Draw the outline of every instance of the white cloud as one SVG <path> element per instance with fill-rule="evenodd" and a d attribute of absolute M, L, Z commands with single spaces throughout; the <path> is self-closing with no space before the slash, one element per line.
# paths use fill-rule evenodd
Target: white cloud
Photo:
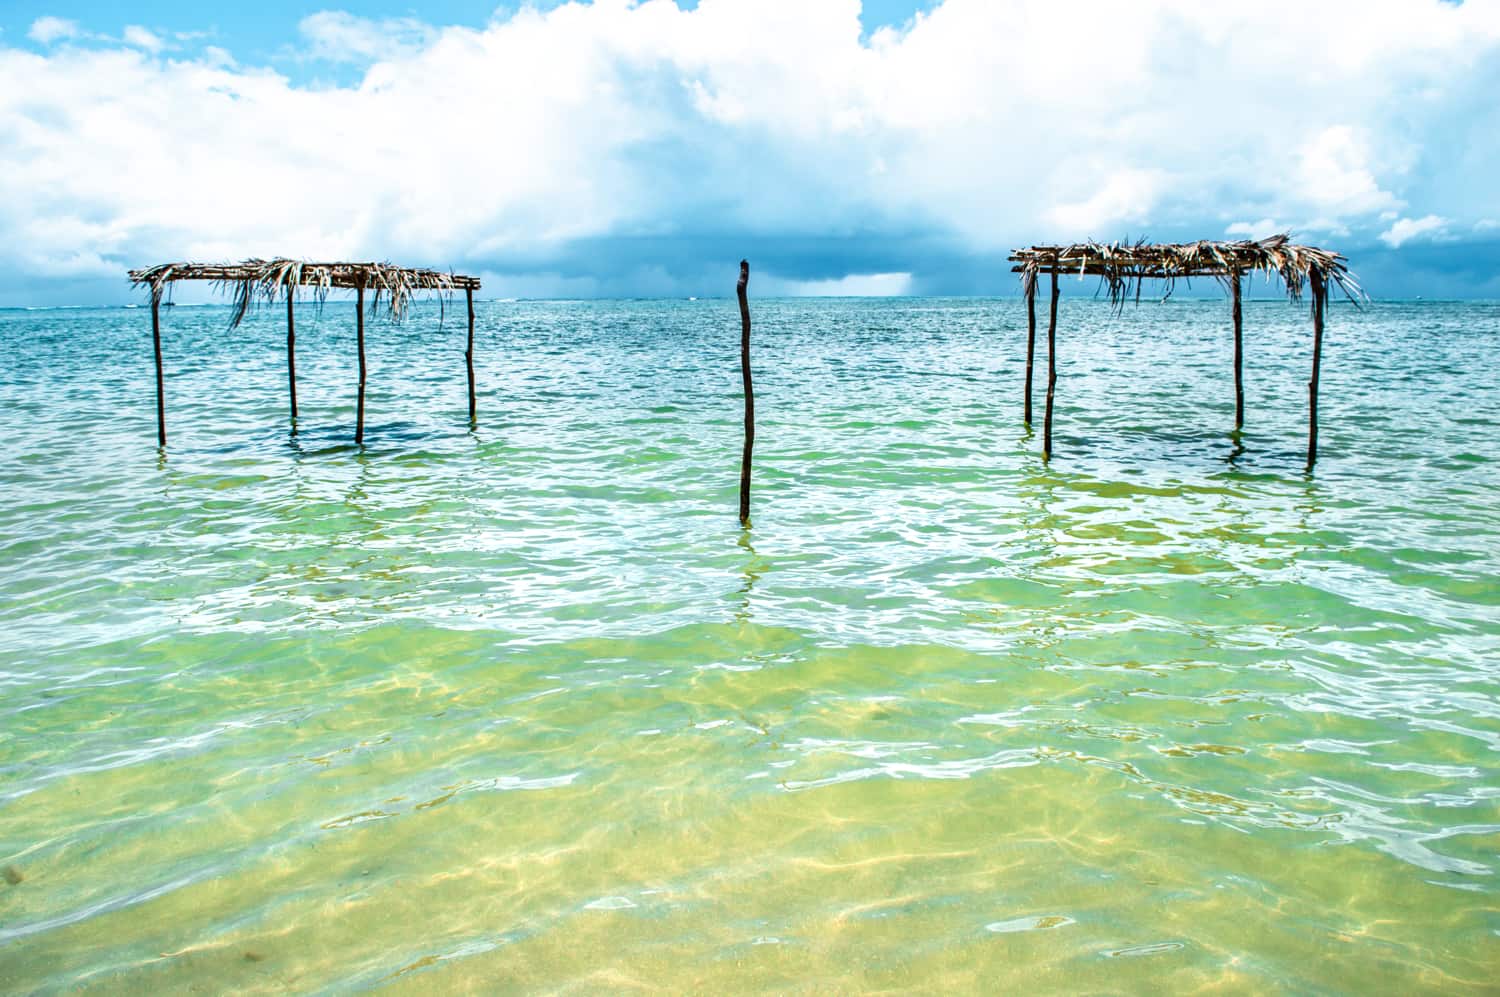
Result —
<path fill-rule="evenodd" d="M 435 29 L 413 18 L 392 18 L 375 21 L 339 11 L 321 11 L 303 18 L 298 25 L 298 31 L 309 44 L 308 54 L 312 57 L 331 61 L 364 63 L 410 55 L 435 37 Z"/>
<path fill-rule="evenodd" d="M 1264 218 L 1254 222 L 1236 222 L 1226 227 L 1225 232 L 1227 236 L 1239 236 L 1246 239 L 1258 240 L 1287 231 L 1285 227 L 1272 218 Z"/>
<path fill-rule="evenodd" d="M 123 38 L 125 44 L 154 53 L 159 52 L 162 48 L 164 43 L 158 36 L 149 30 L 139 25 L 129 25 L 124 29 Z"/>
<path fill-rule="evenodd" d="M 1165 173 L 1157 170 L 1125 169 L 1115 172 L 1090 168 L 1080 178 L 1085 189 L 1099 188 L 1081 200 L 1062 203 L 1053 207 L 1044 217 L 1068 233 L 1105 233 L 1123 223 L 1142 224 L 1150 219 L 1165 181 Z"/>
<path fill-rule="evenodd" d="M 874 274 L 850 274 L 838 279 L 807 281 L 776 281 L 771 284 L 773 294 L 784 294 L 790 296 L 829 296 L 884 297 L 908 295 L 912 293 L 913 281 L 911 273 L 878 273 Z"/>
<path fill-rule="evenodd" d="M 40 17 L 34 20 L 28 32 L 28 38 L 40 44 L 47 45 L 58 41 L 77 36 L 79 32 L 78 25 L 73 21 L 49 15 Z"/>
<path fill-rule="evenodd" d="M 320 12 L 299 23 L 300 56 L 363 66 L 354 85 L 298 85 L 268 68 L 238 65 L 220 48 L 166 61 L 149 56 L 155 34 L 40 53 L 0 45 L 0 269 L 41 278 L 95 259 L 101 276 L 156 259 L 274 254 L 380 257 L 577 282 L 608 266 L 668 289 L 683 268 L 730 266 L 761 245 L 757 268 L 795 281 L 830 272 L 765 256 L 787 247 L 844 258 L 851 274 L 896 274 L 919 269 L 921 252 L 999 254 L 1022 242 L 1083 237 L 1259 235 L 1274 221 L 1322 237 L 1399 245 L 1431 216 L 1472 232 L 1476 219 L 1500 217 L 1500 196 L 1487 175 L 1500 157 L 1500 109 L 1485 98 L 1500 78 L 1500 3 L 1330 1 L 1319 17 L 1342 26 L 1335 44 L 1322 32 L 1285 30 L 1305 17 L 1302 0 L 1274 0 L 1226 8 L 1183 0 L 1100 6 L 1062 26 L 1051 0 L 947 0 L 899 31 L 881 31 L 862 43 L 858 0 L 703 0 L 689 12 L 666 0 L 600 0 L 508 14 L 477 30 Z M 56 19 L 40 18 L 31 35 L 63 39 Z"/>
<path fill-rule="evenodd" d="M 1305 143 L 1299 152 L 1299 169 L 1296 178 L 1317 205 L 1336 216 L 1374 214 L 1400 208 L 1404 203 L 1380 186 L 1374 175 L 1369 140 L 1362 130 L 1348 125 L 1335 125 L 1322 130 Z"/>
<path fill-rule="evenodd" d="M 1413 239 L 1440 233 L 1448 223 L 1447 219 L 1434 215 L 1428 215 L 1419 219 L 1403 218 L 1399 219 L 1386 231 L 1380 234 L 1379 239 L 1394 249 Z"/>

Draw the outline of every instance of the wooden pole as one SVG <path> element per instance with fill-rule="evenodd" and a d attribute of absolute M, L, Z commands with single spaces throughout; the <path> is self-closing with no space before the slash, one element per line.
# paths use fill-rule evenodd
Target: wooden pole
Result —
<path fill-rule="evenodd" d="M 1055 338 L 1059 292 L 1057 271 L 1053 270 L 1051 274 L 1051 296 L 1048 335 L 1048 382 L 1044 422 L 1043 461 L 1049 461 L 1052 451 L 1052 432 L 1056 375 Z"/>
<path fill-rule="evenodd" d="M 755 434 L 754 415 L 754 402 L 750 355 L 751 321 L 747 298 L 747 288 L 749 277 L 749 262 L 742 259 L 737 287 L 737 294 L 742 322 L 741 351 L 741 365 L 744 396 L 744 441 L 740 485 L 739 519 L 742 527 L 750 527 L 750 504 L 751 461 Z"/>
<path fill-rule="evenodd" d="M 465 357 L 467 369 L 468 385 L 469 419 L 471 426 L 477 424 L 477 415 L 475 385 L 475 377 L 473 359 L 475 316 L 472 288 L 466 288 L 468 324 L 467 343 Z"/>
<path fill-rule="evenodd" d="M 296 380 L 295 353 L 294 286 L 289 283 L 286 290 L 287 296 L 287 341 L 290 411 L 294 432 L 298 411 Z"/>
<path fill-rule="evenodd" d="M 161 347 L 159 309 L 160 301 L 158 294 L 152 293 L 152 325 L 155 365 L 159 447 L 165 447 L 167 440 L 165 421 L 163 369 Z"/>
<path fill-rule="evenodd" d="M 1242 375 L 1243 348 L 1242 343 L 1242 298 L 1240 273 L 1236 270 L 1232 273 L 1234 344 L 1235 410 L 1235 431 L 1242 430 L 1244 419 L 1244 399 Z"/>
<path fill-rule="evenodd" d="M 358 389 L 355 444 L 362 444 L 363 439 L 366 378 L 366 364 L 364 330 L 364 284 L 362 276 L 357 286 L 357 333 L 358 355 Z"/>
<path fill-rule="evenodd" d="M 1313 303 L 1314 346 L 1311 378 L 1308 384 L 1309 400 L 1309 435 L 1307 465 L 1310 470 L 1316 462 L 1318 438 L 1318 396 L 1327 289 L 1322 275 L 1314 269 L 1310 275 Z"/>
<path fill-rule="evenodd" d="M 1028 317 L 1028 334 L 1025 385 L 1024 422 L 1029 427 L 1032 422 L 1033 365 L 1036 332 L 1035 294 L 1036 290 L 1035 275 L 1032 275 L 1025 289 Z"/>

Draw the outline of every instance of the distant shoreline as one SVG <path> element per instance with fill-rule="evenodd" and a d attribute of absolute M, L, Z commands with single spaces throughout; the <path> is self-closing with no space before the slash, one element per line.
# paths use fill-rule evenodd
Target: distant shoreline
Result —
<path fill-rule="evenodd" d="M 763 302 L 891 301 L 955 301 L 978 302 L 990 301 L 1024 303 L 1022 295 L 794 295 L 766 296 L 754 300 Z M 684 304 L 734 301 L 734 294 L 725 295 L 614 297 L 584 298 L 515 297 L 475 298 L 476 303 L 527 304 L 562 303 L 679 302 Z M 115 304 L 14 305 L 0 306 L 0 312 L 28 312 L 131 309 L 143 308 L 141 301 Z M 1500 304 L 1500 299 L 1492 298 L 1372 298 L 1364 305 L 1442 304 Z M 1168 298 L 1144 297 L 1138 303 L 1132 302 L 1130 307 L 1225 303 L 1228 296 L 1208 297 L 1186 297 L 1174 295 Z M 225 301 L 168 303 L 172 308 L 231 308 Z M 1283 296 L 1258 296 L 1244 298 L 1245 303 L 1287 304 L 1289 300 Z M 1108 307 L 1107 298 L 1075 297 L 1069 304 L 1097 304 Z M 1330 298 L 1330 305 L 1350 305 L 1348 301 Z M 345 301 L 344 295 L 330 295 L 330 301 Z"/>

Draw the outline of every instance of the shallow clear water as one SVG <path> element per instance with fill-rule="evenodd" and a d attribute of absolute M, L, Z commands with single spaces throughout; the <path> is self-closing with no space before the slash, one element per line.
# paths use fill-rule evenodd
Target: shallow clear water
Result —
<path fill-rule="evenodd" d="M 226 334 L 226 309 L 178 307 L 164 313 L 170 448 L 157 450 L 147 310 L 0 312 L 0 868 L 0 990 L 347 990 L 1106 990 L 1483 991 L 1500 978 L 1500 465 L 1500 305 L 1427 303 L 1331 308 L 1323 381 L 1321 462 L 1304 474 L 1308 315 L 1280 301 L 1246 305 L 1247 432 L 1234 443 L 1228 309 L 1224 302 L 1147 304 L 1118 315 L 1081 297 L 1063 300 L 1055 460 L 1046 468 L 1020 417 L 1025 311 L 1017 301 L 754 301 L 758 444 L 753 530 L 738 529 L 738 321 L 733 301 L 480 304 L 480 428 L 466 429 L 461 321 L 426 308 L 403 326 L 371 325 L 367 446 L 352 447 L 352 305 L 304 308 L 299 326 L 300 432 L 287 433 L 283 330 L 275 309 Z"/>

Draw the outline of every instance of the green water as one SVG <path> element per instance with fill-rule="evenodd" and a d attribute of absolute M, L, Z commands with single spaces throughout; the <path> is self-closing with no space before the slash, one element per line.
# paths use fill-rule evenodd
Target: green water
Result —
<path fill-rule="evenodd" d="M 0 989 L 14 992 L 433 991 L 1493 992 L 1500 975 L 1500 468 L 1499 305 L 1435 303 L 1332 308 L 1323 377 L 1321 462 L 1303 473 L 1309 328 L 1304 308 L 1259 301 L 1246 306 L 1247 432 L 1233 440 L 1229 310 L 1223 302 L 1144 305 L 1124 313 L 1064 296 L 1055 460 L 1047 468 L 1020 417 L 1025 315 L 1016 301 L 754 301 L 759 428 L 753 529 L 734 522 L 739 455 L 738 324 L 733 302 L 482 303 L 479 316 L 480 428 L 466 429 L 461 327 L 429 308 L 401 327 L 371 326 L 367 446 L 354 448 L 351 306 L 306 307 L 299 328 L 300 432 L 287 433 L 283 330 L 271 312 L 226 335 L 226 310 L 180 307 L 164 313 L 170 448 L 156 451 L 148 313 L 135 309 L 0 313 L 0 868 Z"/>

